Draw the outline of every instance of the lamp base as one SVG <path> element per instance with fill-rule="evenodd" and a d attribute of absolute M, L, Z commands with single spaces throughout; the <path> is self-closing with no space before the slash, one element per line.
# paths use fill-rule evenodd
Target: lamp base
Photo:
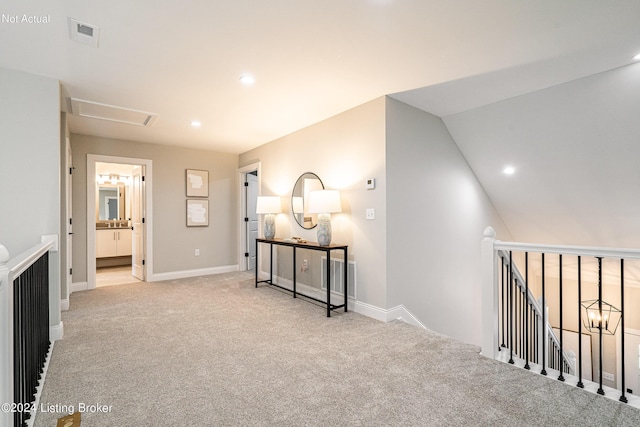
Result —
<path fill-rule="evenodd" d="M 273 214 L 266 214 L 264 220 L 264 237 L 267 239 L 274 239 L 276 230 L 275 225 L 275 215 Z"/>
<path fill-rule="evenodd" d="M 317 235 L 318 244 L 321 246 L 326 246 L 330 245 L 332 236 L 331 221 L 330 214 L 318 214 Z"/>

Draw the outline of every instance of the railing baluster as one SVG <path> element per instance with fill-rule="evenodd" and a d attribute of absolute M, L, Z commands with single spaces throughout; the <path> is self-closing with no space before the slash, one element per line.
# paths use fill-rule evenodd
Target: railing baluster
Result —
<path fill-rule="evenodd" d="M 559 329 L 560 329 L 559 333 L 560 335 L 559 340 L 560 344 L 559 351 L 560 364 L 559 367 L 560 372 L 558 380 L 564 382 L 565 380 L 563 373 L 562 359 L 563 349 L 563 277 L 562 258 L 562 254 L 559 254 Z"/>
<path fill-rule="evenodd" d="M 546 310 L 545 287 L 545 255 L 544 251 L 541 256 L 542 256 L 542 302 L 541 306 L 542 316 L 541 333 L 543 338 L 542 339 L 542 366 L 541 375 L 547 375 L 546 369 L 545 364 L 546 366 L 546 353 L 546 345 L 547 345 L 545 337 L 547 328 L 546 327 Z"/>
<path fill-rule="evenodd" d="M 509 253 L 509 287 L 508 289 L 510 294 L 509 297 L 509 324 L 510 328 L 509 333 L 509 344 L 510 354 L 509 363 L 514 365 L 513 354 L 513 318 L 512 314 L 513 302 L 513 267 L 512 250 Z"/>
<path fill-rule="evenodd" d="M 501 289 L 502 293 L 501 303 L 502 321 L 502 342 L 501 347 L 504 348 L 506 347 L 505 342 L 505 334 L 506 330 L 505 325 L 505 321 L 506 317 L 505 312 L 506 308 L 505 291 L 505 272 L 506 266 L 505 257 L 501 256 L 502 263 L 501 268 L 501 279 L 502 285 Z"/>
<path fill-rule="evenodd" d="M 622 393 L 619 399 L 622 402 L 627 403 L 628 401 L 625 395 L 626 390 L 625 379 L 625 345 L 624 306 L 624 259 L 620 259 L 620 280 L 621 292 L 620 290 L 621 298 L 621 363 L 621 389 Z"/>
<path fill-rule="evenodd" d="M 525 321 L 525 351 L 524 349 L 525 357 L 525 363 L 524 368 L 528 370 L 530 369 L 529 360 L 529 325 L 530 305 L 528 301 L 528 296 L 529 292 L 528 290 L 529 276 L 528 253 L 529 252 L 525 252 L 525 302 L 526 306 Z"/>
<path fill-rule="evenodd" d="M 597 319 L 600 324 L 599 329 L 599 387 L 597 391 L 598 394 L 604 395 L 605 393 L 602 387 L 603 383 L 603 359 L 602 361 L 603 354 L 603 336 L 602 331 L 601 320 Z M 597 257 L 598 261 L 598 312 L 601 317 L 602 315 L 602 257 Z"/>
<path fill-rule="evenodd" d="M 578 381 L 576 385 L 580 388 L 584 388 L 584 385 L 582 381 L 582 331 L 581 333 L 582 325 L 582 309 L 581 304 L 582 298 L 581 289 L 582 285 L 581 264 L 581 256 L 578 256 L 578 321 Z"/>

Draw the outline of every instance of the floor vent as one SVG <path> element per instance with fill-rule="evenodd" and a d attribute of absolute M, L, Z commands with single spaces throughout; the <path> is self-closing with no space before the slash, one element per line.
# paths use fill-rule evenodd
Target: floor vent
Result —
<path fill-rule="evenodd" d="M 331 279 L 331 291 L 340 294 L 344 294 L 344 260 L 340 259 L 331 259 L 330 269 Z M 348 296 L 356 299 L 356 263 L 353 261 L 348 261 Z M 321 289 L 326 290 L 326 267 L 327 257 L 321 257 Z"/>

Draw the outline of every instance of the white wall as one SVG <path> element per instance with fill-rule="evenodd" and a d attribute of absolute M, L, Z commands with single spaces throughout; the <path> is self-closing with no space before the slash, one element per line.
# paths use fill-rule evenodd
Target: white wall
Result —
<path fill-rule="evenodd" d="M 87 216 L 86 212 L 87 154 L 127 157 L 153 160 L 153 229 L 149 230 L 153 235 L 153 274 L 171 273 L 219 267 L 224 268 L 237 266 L 237 222 L 238 215 L 237 173 L 238 155 L 223 153 L 83 135 L 71 134 L 74 167 L 73 182 L 73 208 L 74 226 L 73 259 L 75 283 L 86 281 Z M 186 169 L 209 170 L 209 212 L 210 222 L 208 227 L 186 227 Z M 194 249 L 200 249 L 200 256 L 194 256 Z"/>
<path fill-rule="evenodd" d="M 510 240 L 502 221 L 440 118 L 387 97 L 386 120 L 387 230 L 387 283 L 389 308 L 402 304 L 428 327 L 436 331 L 469 343 L 481 344 L 480 244 L 485 226 L 492 225 L 502 240 Z"/>
<path fill-rule="evenodd" d="M 14 257 L 40 242 L 41 235 L 60 234 L 60 88 L 58 80 L 0 68 L 0 177 L 2 184 L 0 191 L 1 208 L 0 213 L 0 241 Z M 50 292 L 57 294 L 58 306 L 51 308 L 50 325 L 60 324 L 59 299 L 60 278 L 58 253 L 53 253 L 50 260 L 54 274 L 50 282 Z"/>
<path fill-rule="evenodd" d="M 261 161 L 261 195 L 282 195 L 284 213 L 277 216 L 277 237 L 299 236 L 316 242 L 316 230 L 303 230 L 292 217 L 290 207 L 291 192 L 298 177 L 305 172 L 314 172 L 320 177 L 326 188 L 340 190 L 343 213 L 332 215 L 333 241 L 348 244 L 350 257 L 357 262 L 358 278 L 357 300 L 381 308 L 386 308 L 386 188 L 384 150 L 384 98 L 379 98 L 240 155 L 240 168 Z M 368 222 L 365 218 L 365 208 L 376 208 L 376 220 Z M 376 178 L 377 186 L 376 190 L 365 190 L 366 178 Z"/>

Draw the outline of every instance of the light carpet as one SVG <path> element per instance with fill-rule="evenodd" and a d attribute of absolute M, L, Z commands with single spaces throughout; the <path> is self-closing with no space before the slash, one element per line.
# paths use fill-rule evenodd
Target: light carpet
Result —
<path fill-rule="evenodd" d="M 82 412 L 82 426 L 321 426 L 640 426 L 640 411 L 611 400 L 479 355 L 479 348 L 399 322 L 384 323 L 353 313 L 336 312 L 330 319 L 323 308 L 269 287 L 254 288 L 252 273 L 231 273 L 170 281 L 113 286 L 71 294 L 69 311 L 63 313 L 66 337 L 55 344 L 40 403 L 52 411 L 38 413 L 34 425 L 52 427 L 61 415 L 54 408 L 98 408 L 99 403 L 106 412 Z"/>

